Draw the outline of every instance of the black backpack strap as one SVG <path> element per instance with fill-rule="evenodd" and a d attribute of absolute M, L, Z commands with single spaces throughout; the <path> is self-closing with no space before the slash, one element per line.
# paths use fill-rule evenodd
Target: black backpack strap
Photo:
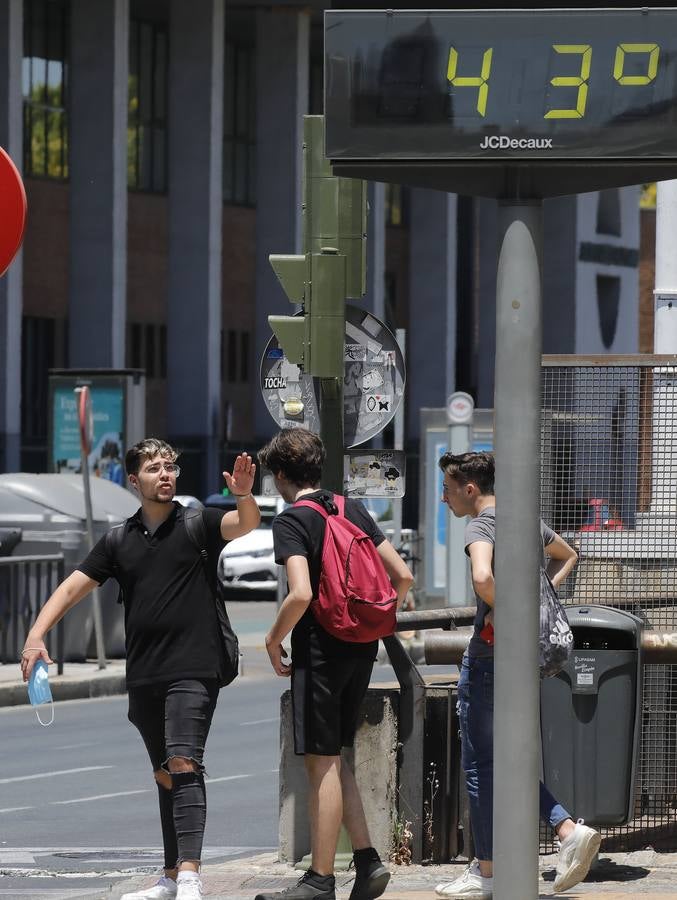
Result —
<path fill-rule="evenodd" d="M 119 550 L 126 532 L 127 520 L 119 525 L 115 526 L 106 533 L 105 540 L 105 545 L 107 556 L 111 559 L 113 568 L 113 576 L 119 584 L 118 603 L 123 603 L 123 591 L 120 579 Z"/>
<path fill-rule="evenodd" d="M 200 554 L 208 583 L 213 593 L 216 594 L 215 573 L 211 573 L 207 548 L 207 536 L 205 524 L 201 509 L 188 508 L 184 510 L 184 523 L 190 540 Z"/>

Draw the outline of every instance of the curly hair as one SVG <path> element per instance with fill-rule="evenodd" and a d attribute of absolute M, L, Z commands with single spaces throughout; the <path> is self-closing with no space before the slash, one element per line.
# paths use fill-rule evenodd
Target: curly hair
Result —
<path fill-rule="evenodd" d="M 281 474 L 294 485 L 303 486 L 314 486 L 319 484 L 326 455 L 324 446 L 319 436 L 307 430 L 298 428 L 285 428 L 272 438 L 258 453 L 258 459 L 261 465 L 276 475 Z"/>
<path fill-rule="evenodd" d="M 125 469 L 128 475 L 137 475 L 143 462 L 158 455 L 173 462 L 178 458 L 179 454 L 173 447 L 163 440 L 155 438 L 147 438 L 132 446 L 127 452 L 125 456 Z"/>
<path fill-rule="evenodd" d="M 439 460 L 439 468 L 462 485 L 472 482 L 476 485 L 482 495 L 494 495 L 495 466 L 493 454 L 486 452 L 468 452 L 460 454 L 454 454 L 447 452 Z"/>

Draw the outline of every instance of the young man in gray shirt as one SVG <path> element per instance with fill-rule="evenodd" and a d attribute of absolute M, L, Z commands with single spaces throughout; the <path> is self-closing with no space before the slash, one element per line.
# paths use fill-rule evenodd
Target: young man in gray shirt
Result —
<path fill-rule="evenodd" d="M 491 454 L 471 452 L 457 455 L 445 453 L 438 462 L 444 474 L 442 500 L 457 517 L 471 516 L 465 531 L 465 550 L 470 559 L 472 579 L 477 605 L 472 638 L 463 659 L 458 689 L 458 709 L 461 737 L 461 762 L 465 774 L 476 859 L 461 876 L 452 882 L 438 885 L 436 893 L 441 898 L 476 898 L 486 900 L 492 897 L 493 767 L 493 611 L 495 599 L 495 587 L 493 570 L 495 534 L 494 460 Z M 587 873 L 600 844 L 600 835 L 581 821 L 577 823 L 541 783 L 540 788 L 540 815 L 554 830 L 561 842 L 554 885 L 555 892 L 563 891 L 581 881 Z M 551 579 L 555 587 L 562 583 L 576 564 L 577 553 L 545 523 L 540 523 L 545 555 L 561 564 Z"/>

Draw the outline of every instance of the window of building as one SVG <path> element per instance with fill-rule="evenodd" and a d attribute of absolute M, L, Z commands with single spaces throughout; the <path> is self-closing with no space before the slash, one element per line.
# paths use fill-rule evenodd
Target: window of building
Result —
<path fill-rule="evenodd" d="M 240 336 L 240 380 L 246 383 L 249 378 L 249 342 L 250 336 L 248 332 L 242 332 Z"/>
<path fill-rule="evenodd" d="M 24 155 L 23 166 L 25 175 L 63 180 L 68 178 L 68 122 L 67 118 L 68 96 L 68 4 L 63 0 L 24 0 L 24 54 L 22 64 L 22 78 L 24 129 Z"/>
<path fill-rule="evenodd" d="M 148 192 L 161 193 L 167 191 L 167 96 L 168 74 L 168 33 L 165 25 L 136 20 L 130 20 L 129 55 L 128 140 L 128 185 L 130 189 Z"/>
<path fill-rule="evenodd" d="M 597 275 L 596 280 L 598 310 L 601 336 L 605 349 L 610 349 L 614 341 L 617 327 L 620 302 L 621 283 L 620 278 L 615 276 Z"/>
<path fill-rule="evenodd" d="M 23 440 L 27 443 L 46 440 L 48 431 L 48 370 L 62 365 L 65 359 L 65 346 L 58 347 L 58 342 L 65 342 L 65 331 L 54 318 L 24 316 L 22 320 L 21 413 L 21 428 Z"/>
<path fill-rule="evenodd" d="M 233 330 L 228 330 L 228 342 L 226 363 L 227 379 L 230 382 L 237 382 L 237 332 Z"/>
<path fill-rule="evenodd" d="M 323 57 L 318 58 L 312 58 L 310 62 L 309 93 L 309 115 L 322 115 L 324 112 L 324 66 Z"/>
<path fill-rule="evenodd" d="M 132 322 L 127 324 L 127 367 L 144 369 L 148 378 L 166 378 L 167 340 L 167 333 L 166 326 L 149 323 Z"/>
<path fill-rule="evenodd" d="M 407 188 L 398 184 L 387 184 L 385 196 L 386 198 L 386 225 L 391 226 L 400 227 L 406 225 Z"/>
<path fill-rule="evenodd" d="M 232 205 L 254 206 L 256 201 L 256 110 L 255 83 L 255 54 L 252 47 L 226 40 L 225 54 L 224 93 L 224 132 L 223 189 L 224 203 Z"/>
<path fill-rule="evenodd" d="M 596 230 L 597 234 L 605 234 L 615 236 L 621 236 L 621 214 L 620 191 L 617 189 L 607 189 L 599 192 L 597 215 Z"/>
<path fill-rule="evenodd" d="M 221 332 L 221 367 L 222 377 L 229 383 L 245 382 L 249 381 L 250 357 L 250 332 L 240 332 L 230 328 L 227 333 Z"/>

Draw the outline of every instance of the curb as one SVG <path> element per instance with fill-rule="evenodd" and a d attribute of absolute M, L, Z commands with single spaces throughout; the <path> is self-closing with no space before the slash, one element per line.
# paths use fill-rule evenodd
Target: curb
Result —
<path fill-rule="evenodd" d="M 49 680 L 54 702 L 65 700 L 84 699 L 125 694 L 127 691 L 124 672 L 90 678 L 59 680 L 59 676 Z M 29 705 L 26 685 L 22 683 L 0 684 L 0 707 Z"/>

